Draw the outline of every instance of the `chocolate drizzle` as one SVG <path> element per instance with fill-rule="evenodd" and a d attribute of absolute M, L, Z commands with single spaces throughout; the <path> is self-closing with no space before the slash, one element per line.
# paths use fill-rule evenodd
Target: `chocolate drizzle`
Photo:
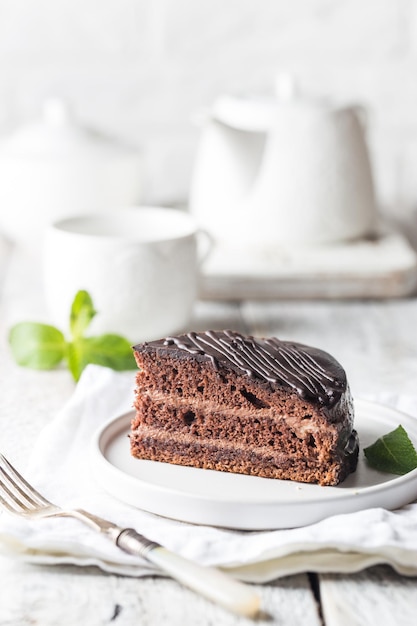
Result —
<path fill-rule="evenodd" d="M 233 331 L 207 331 L 200 333 L 193 332 L 175 337 L 169 337 L 150 344 L 151 345 L 182 350 L 210 359 L 215 369 L 224 366 L 243 371 L 251 378 L 257 378 L 274 386 L 293 388 L 300 397 L 327 407 L 332 407 L 346 390 L 346 377 L 343 369 L 334 358 L 320 350 L 292 342 L 282 341 L 276 338 L 262 339 L 242 335 Z"/>

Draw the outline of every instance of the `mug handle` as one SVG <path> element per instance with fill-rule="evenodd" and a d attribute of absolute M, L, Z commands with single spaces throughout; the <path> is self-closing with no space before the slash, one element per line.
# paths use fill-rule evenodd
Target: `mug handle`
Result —
<path fill-rule="evenodd" d="M 198 254 L 197 252 L 198 260 L 198 265 L 200 268 L 210 255 L 215 245 L 215 241 L 212 235 L 207 231 L 203 229 L 198 229 L 196 232 L 197 242 L 197 246 Z"/>

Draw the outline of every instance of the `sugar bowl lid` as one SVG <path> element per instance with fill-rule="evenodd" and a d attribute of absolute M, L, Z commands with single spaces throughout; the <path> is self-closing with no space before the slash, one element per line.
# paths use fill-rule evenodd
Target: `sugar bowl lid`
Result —
<path fill-rule="evenodd" d="M 132 148 L 125 146 L 117 141 L 82 125 L 78 121 L 70 104 L 61 98 L 49 98 L 43 103 L 42 114 L 39 119 L 22 125 L 1 142 L 0 154 L 4 157 L 27 159 L 103 159 L 120 156 L 126 156 L 134 152 Z"/>

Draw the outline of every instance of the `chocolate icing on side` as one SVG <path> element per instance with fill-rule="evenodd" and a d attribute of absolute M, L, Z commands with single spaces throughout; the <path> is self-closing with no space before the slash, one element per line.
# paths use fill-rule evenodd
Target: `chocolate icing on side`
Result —
<path fill-rule="evenodd" d="M 274 386 L 291 388 L 302 398 L 329 408 L 338 402 L 347 387 L 345 372 L 338 362 L 329 354 L 315 348 L 292 342 L 282 341 L 276 338 L 261 339 L 242 335 L 234 331 L 207 331 L 200 333 L 193 332 L 152 342 L 144 345 L 181 350 L 208 358 L 216 369 L 224 366 L 243 371 L 251 378 L 255 377 Z"/>

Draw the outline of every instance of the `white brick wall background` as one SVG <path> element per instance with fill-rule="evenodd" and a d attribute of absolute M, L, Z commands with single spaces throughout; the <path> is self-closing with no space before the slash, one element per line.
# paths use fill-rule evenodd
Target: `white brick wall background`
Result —
<path fill-rule="evenodd" d="M 199 130 L 192 122 L 193 115 L 200 107 L 209 105 L 219 93 L 253 92 L 270 93 L 275 76 L 280 71 L 294 71 L 305 91 L 329 95 L 340 101 L 363 103 L 369 110 L 368 136 L 381 208 L 399 215 L 413 211 L 417 203 L 417 0 L 0 0 L 0 130 L 3 134 L 18 124 L 36 116 L 45 97 L 55 94 L 67 97 L 74 105 L 82 121 L 146 149 L 148 168 L 145 200 L 154 204 L 186 201 Z"/>

